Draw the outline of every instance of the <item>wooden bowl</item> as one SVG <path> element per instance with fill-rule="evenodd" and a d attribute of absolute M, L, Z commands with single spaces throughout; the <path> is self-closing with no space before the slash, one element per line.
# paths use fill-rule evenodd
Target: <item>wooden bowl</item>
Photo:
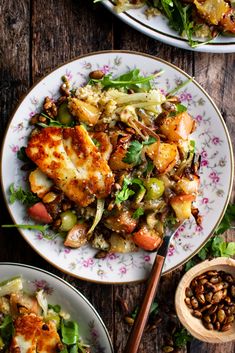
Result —
<path fill-rule="evenodd" d="M 182 278 L 177 288 L 175 296 L 175 304 L 176 312 L 183 326 L 190 332 L 192 336 L 202 341 L 212 343 L 222 343 L 231 341 L 235 339 L 235 321 L 234 321 L 231 329 L 227 331 L 222 332 L 215 330 L 209 330 L 204 327 L 202 323 L 201 319 L 195 318 L 191 313 L 192 310 L 189 309 L 185 303 L 185 290 L 190 284 L 193 279 L 197 276 L 207 271 L 212 270 L 222 270 L 229 273 L 235 277 L 235 260 L 228 258 L 224 257 L 220 257 L 212 260 L 207 260 L 195 266 L 188 271 Z"/>

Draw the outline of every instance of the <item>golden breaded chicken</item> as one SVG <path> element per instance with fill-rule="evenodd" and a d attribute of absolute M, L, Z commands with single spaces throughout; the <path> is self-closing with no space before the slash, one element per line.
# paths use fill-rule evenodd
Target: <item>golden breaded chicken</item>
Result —
<path fill-rule="evenodd" d="M 73 128 L 47 127 L 43 129 L 38 133 L 32 136 L 26 149 L 26 153 L 30 159 L 32 159 L 45 174 L 52 179 L 57 186 L 65 193 L 68 198 L 83 207 L 87 206 L 93 201 L 95 196 L 98 198 L 103 198 L 110 194 L 114 179 L 111 171 L 106 161 L 101 155 L 89 136 L 86 130 L 83 126 L 77 126 Z"/>
<path fill-rule="evenodd" d="M 49 322 L 45 324 L 42 319 L 38 315 L 32 314 L 26 315 L 20 316 L 15 320 L 14 325 L 14 336 L 13 336 L 9 351 L 10 353 L 14 353 L 18 352 L 23 353 L 56 353 L 59 344 L 61 344 L 61 341 L 56 329 L 54 322 Z"/>

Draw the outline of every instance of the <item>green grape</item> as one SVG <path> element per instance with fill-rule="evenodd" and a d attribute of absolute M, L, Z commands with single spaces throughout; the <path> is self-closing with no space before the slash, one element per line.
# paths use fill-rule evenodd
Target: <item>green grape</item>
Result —
<path fill-rule="evenodd" d="M 75 213 L 74 213 L 70 210 L 63 212 L 60 214 L 61 220 L 62 222 L 60 227 L 59 230 L 63 232 L 66 232 L 73 228 L 73 227 L 77 222 L 77 217 Z"/>
<path fill-rule="evenodd" d="M 164 182 L 156 178 L 150 178 L 145 182 L 145 186 L 147 190 L 147 192 L 145 198 L 147 200 L 152 200 L 160 198 L 163 195 L 164 191 Z"/>
<path fill-rule="evenodd" d="M 71 125 L 71 124 L 73 121 L 73 117 L 71 113 L 69 112 L 67 103 L 65 102 L 61 104 L 58 109 L 58 114 L 57 118 L 60 123 L 64 125 Z"/>

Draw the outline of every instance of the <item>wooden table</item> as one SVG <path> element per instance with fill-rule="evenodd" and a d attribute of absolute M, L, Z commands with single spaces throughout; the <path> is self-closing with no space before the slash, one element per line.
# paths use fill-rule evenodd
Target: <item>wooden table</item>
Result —
<path fill-rule="evenodd" d="M 1 141 L 3 138 L 6 126 L 19 99 L 29 88 L 36 81 L 52 69 L 68 60 L 80 55 L 94 51 L 116 49 L 125 49 L 145 52 L 164 59 L 178 66 L 194 77 L 207 91 L 212 97 L 221 111 L 232 137 L 234 145 L 235 139 L 234 117 L 235 107 L 234 86 L 235 54 L 209 54 L 187 51 L 168 46 L 149 38 L 130 28 L 113 16 L 100 4 L 94 6 L 90 0 L 1 0 L 0 15 L 0 123 Z M 0 229 L 0 261 L 7 261 L 20 262 L 40 267 L 61 276 L 77 288 L 88 298 L 98 311 L 103 319 L 110 333 L 114 346 L 115 352 L 122 353 L 130 328 L 123 320 L 124 314 L 119 305 L 120 298 L 126 301 L 130 311 L 139 303 L 145 284 L 116 286 L 87 283 L 62 274 L 37 255 L 22 238 L 17 230 L 8 231 Z M 142 341 L 139 352 L 144 353 L 162 352 L 163 337 L 167 329 L 164 322 L 169 323 L 169 315 L 166 313 L 162 324 L 151 332 L 147 332 Z M 235 344 L 211 345 L 194 340 L 187 348 L 179 349 L 179 353 L 232 353 L 235 349 Z M 168 304 L 172 304 L 174 291 L 180 278 L 180 270 L 177 270 L 162 279 L 159 299 L 165 301 L 166 311 Z M 1 222 L 12 223 L 5 206 L 1 194 Z M 227 232 L 227 239 L 232 239 L 234 232 Z"/>

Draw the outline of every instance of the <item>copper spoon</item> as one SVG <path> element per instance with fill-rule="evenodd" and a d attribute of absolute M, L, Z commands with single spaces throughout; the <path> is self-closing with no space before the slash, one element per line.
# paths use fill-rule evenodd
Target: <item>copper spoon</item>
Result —
<path fill-rule="evenodd" d="M 156 294 L 163 267 L 170 243 L 174 235 L 181 224 L 177 224 L 177 228 L 174 228 L 169 234 L 165 235 L 162 243 L 160 247 L 157 252 L 151 271 L 146 290 L 141 306 L 138 312 L 136 317 L 130 334 L 125 348 L 125 353 L 137 353 L 139 346 L 148 317 L 151 306 Z"/>

